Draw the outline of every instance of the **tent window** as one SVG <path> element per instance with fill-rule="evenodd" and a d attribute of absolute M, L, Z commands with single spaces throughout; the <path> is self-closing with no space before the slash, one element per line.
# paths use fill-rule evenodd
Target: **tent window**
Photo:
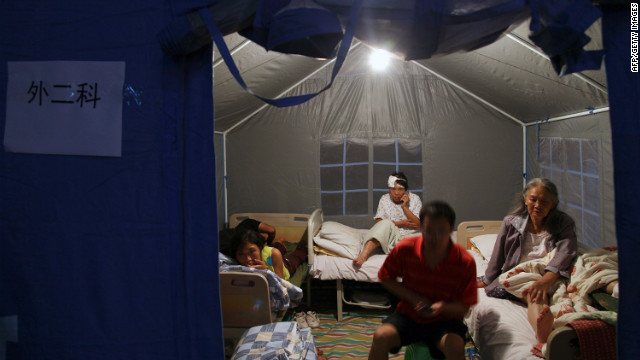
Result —
<path fill-rule="evenodd" d="M 550 137 L 540 137 L 538 160 L 542 176 L 551 179 L 557 186 L 561 197 L 560 202 L 564 210 L 574 219 L 579 240 L 586 245 L 593 247 L 602 247 L 601 230 L 601 206 L 600 202 L 601 188 L 599 172 L 600 164 L 600 144 L 598 140 L 588 139 Z"/>
<path fill-rule="evenodd" d="M 327 139 L 320 142 L 320 176 L 322 208 L 326 215 L 349 216 L 361 215 L 372 216 L 375 211 L 380 197 L 388 191 L 386 180 L 392 172 L 401 171 L 409 178 L 410 190 L 422 198 L 422 147 L 421 140 L 401 139 L 378 139 L 351 138 L 349 139 Z"/>
<path fill-rule="evenodd" d="M 333 139 L 321 141 L 320 158 L 320 175 L 322 208 L 326 215 L 366 215 L 368 211 L 368 200 L 369 190 L 368 185 L 369 163 L 369 149 L 368 139 L 354 138 L 356 139 Z"/>

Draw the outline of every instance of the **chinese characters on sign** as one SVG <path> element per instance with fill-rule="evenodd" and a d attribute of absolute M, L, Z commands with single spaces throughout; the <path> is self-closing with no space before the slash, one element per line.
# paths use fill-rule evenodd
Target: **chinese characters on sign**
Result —
<path fill-rule="evenodd" d="M 55 84 L 51 85 L 54 95 L 50 101 L 51 103 L 70 104 L 77 104 L 82 108 L 86 103 L 93 104 L 93 108 L 96 108 L 97 103 L 100 99 L 98 96 L 98 84 L 97 82 L 93 84 L 83 83 L 74 85 L 66 84 Z M 46 101 L 49 97 L 49 92 L 43 83 L 43 81 L 32 81 L 27 93 L 31 96 L 28 101 L 29 104 L 34 103 L 42 107 L 43 97 L 44 97 Z"/>
<path fill-rule="evenodd" d="M 18 153 L 105 156 L 121 156 L 123 91 L 125 71 L 125 62 L 77 61 L 7 62 L 7 102 L 4 141 L 5 151 Z"/>

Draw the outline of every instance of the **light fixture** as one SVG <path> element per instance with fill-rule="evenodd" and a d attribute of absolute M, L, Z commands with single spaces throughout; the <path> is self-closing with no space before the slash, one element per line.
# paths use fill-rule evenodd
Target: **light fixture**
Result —
<path fill-rule="evenodd" d="M 389 52 L 379 49 L 372 49 L 372 51 L 369 60 L 370 65 L 374 70 L 379 71 L 384 70 L 388 65 L 392 56 Z"/>

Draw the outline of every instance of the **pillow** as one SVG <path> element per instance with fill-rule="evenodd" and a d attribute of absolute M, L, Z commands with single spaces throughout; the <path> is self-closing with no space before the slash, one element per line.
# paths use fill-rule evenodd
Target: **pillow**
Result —
<path fill-rule="evenodd" d="M 231 258 L 230 258 L 221 252 L 219 252 L 219 266 L 226 265 L 236 265 L 238 264 L 236 260 Z"/>
<path fill-rule="evenodd" d="M 471 238 L 470 241 L 480 252 L 486 260 L 490 260 L 497 237 L 497 234 L 487 234 L 483 235 L 476 236 Z"/>
<path fill-rule="evenodd" d="M 332 221 L 323 222 L 323 223 L 318 234 L 314 239 L 315 243 L 320 246 L 350 259 L 354 259 L 358 256 L 361 249 L 361 244 L 363 236 L 360 230 Z"/>

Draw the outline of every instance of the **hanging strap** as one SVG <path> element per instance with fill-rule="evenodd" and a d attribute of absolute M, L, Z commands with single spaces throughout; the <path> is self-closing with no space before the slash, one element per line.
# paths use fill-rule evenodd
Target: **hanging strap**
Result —
<path fill-rule="evenodd" d="M 307 101 L 330 88 L 344 61 L 349 50 L 360 14 L 361 7 L 363 0 L 354 0 L 345 32 L 338 51 L 337 56 L 332 72 L 331 80 L 323 89 L 318 92 L 288 97 L 275 99 L 266 98 L 256 94 L 246 85 L 229 51 L 210 11 L 206 7 L 198 10 L 203 19 L 222 57 L 231 73 L 240 85 L 250 94 L 271 105 L 278 107 L 286 107 L 298 105 Z"/>

